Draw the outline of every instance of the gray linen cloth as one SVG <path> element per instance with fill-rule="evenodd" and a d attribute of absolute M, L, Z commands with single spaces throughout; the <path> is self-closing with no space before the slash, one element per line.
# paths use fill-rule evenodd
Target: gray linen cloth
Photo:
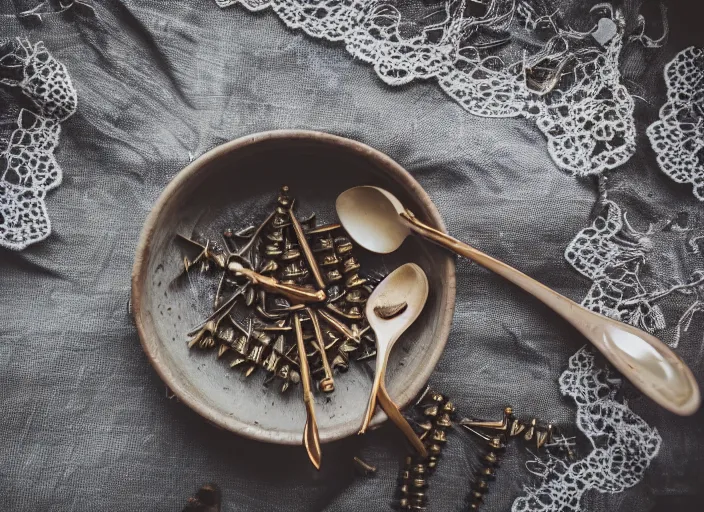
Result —
<path fill-rule="evenodd" d="M 327 464 L 319 474 L 311 468 L 303 449 L 254 443 L 214 428 L 179 402 L 167 398 L 165 388 L 144 355 L 127 310 L 130 274 L 137 238 L 146 215 L 162 189 L 189 160 L 226 141 L 249 133 L 285 127 L 320 130 L 360 140 L 390 155 L 413 174 L 434 200 L 451 233 L 520 269 L 578 302 L 592 284 L 575 272 L 563 258 L 564 249 L 577 232 L 589 224 L 597 190 L 593 181 L 576 179 L 559 170 L 548 155 L 545 140 L 533 123 L 520 119 L 484 119 L 467 114 L 430 82 L 393 88 L 382 85 L 369 66 L 351 59 L 344 49 L 289 30 L 271 13 L 252 14 L 238 7 L 222 10 L 209 1 L 131 1 L 95 2 L 95 13 L 48 14 L 38 23 L 19 22 L 13 15 L 23 2 L 4 2 L 0 9 L 0 37 L 26 36 L 45 45 L 68 69 L 78 91 L 79 109 L 63 126 L 57 157 L 64 171 L 64 184 L 47 198 L 54 234 L 23 252 L 0 251 L 0 493 L 4 511 L 176 511 L 203 481 L 216 481 L 223 489 L 225 511 L 382 511 L 390 508 L 405 447 L 393 426 L 324 447 Z M 584 339 L 545 307 L 478 265 L 457 261 L 457 303 L 450 340 L 430 384 L 451 396 L 461 412 L 477 417 L 495 418 L 510 403 L 524 416 L 535 415 L 574 430 L 574 403 L 560 394 L 557 379 Z M 677 51 L 694 42 L 697 31 L 673 26 L 668 46 L 648 57 L 643 49 L 624 59 L 623 74 L 645 100 L 637 103 L 638 153 L 610 179 L 611 196 L 628 208 L 631 221 L 641 226 L 688 211 L 691 225 L 703 222 L 702 208 L 689 189 L 673 184 L 658 168 L 643 132 L 656 117 L 664 92 L 661 68 Z M 686 511 L 704 485 L 704 412 L 689 418 L 674 417 L 626 387 L 630 407 L 659 430 L 664 444 L 642 483 L 619 495 L 587 494 L 583 510 L 655 510 L 669 504 Z M 478 448 L 462 433 L 453 433 L 430 489 L 431 510 L 462 510 Z M 515 449 L 501 468 L 484 505 L 486 511 L 506 510 L 533 478 L 523 466 L 526 455 Z M 678 349 L 701 381 L 704 374 L 700 321 Z M 379 467 L 374 479 L 355 478 L 349 461 L 355 453 Z"/>

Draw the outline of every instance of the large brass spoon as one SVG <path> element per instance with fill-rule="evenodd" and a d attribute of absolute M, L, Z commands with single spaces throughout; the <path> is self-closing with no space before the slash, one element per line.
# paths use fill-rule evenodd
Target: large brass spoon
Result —
<path fill-rule="evenodd" d="M 427 455 L 425 447 L 388 395 L 384 383 L 385 370 L 392 347 L 399 338 L 417 318 L 425 305 L 428 294 L 428 283 L 426 275 L 417 264 L 408 263 L 401 266 L 388 275 L 373 291 L 366 304 L 365 313 L 370 326 L 375 333 L 377 350 L 375 376 L 365 416 L 359 432 L 361 434 L 365 432 L 373 416 L 377 399 L 389 416 L 404 433 L 421 455 Z"/>
<path fill-rule="evenodd" d="M 350 189 L 342 193 L 337 199 L 336 206 L 338 215 L 344 228 L 357 243 L 373 252 L 388 253 L 396 250 L 410 233 L 414 232 L 458 254 L 466 257 L 507 279 L 538 299 L 570 323 L 601 351 L 612 364 L 641 391 L 667 410 L 680 415 L 692 415 L 700 406 L 700 392 L 696 381 L 690 369 L 671 349 L 655 337 L 637 328 L 590 311 L 506 264 L 489 256 L 478 250 L 421 222 L 390 193 L 380 188 L 364 186 Z"/>

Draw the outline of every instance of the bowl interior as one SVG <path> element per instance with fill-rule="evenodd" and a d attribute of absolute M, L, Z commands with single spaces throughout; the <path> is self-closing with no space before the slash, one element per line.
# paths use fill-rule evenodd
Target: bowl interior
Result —
<path fill-rule="evenodd" d="M 167 188 L 148 219 L 137 254 L 133 284 L 133 307 L 144 349 L 162 378 L 180 399 L 212 422 L 248 437 L 287 444 L 300 444 L 306 416 L 299 385 L 282 394 L 277 380 L 265 388 L 263 371 L 246 378 L 240 369 L 230 369 L 228 356 L 217 361 L 215 351 L 188 350 L 186 334 L 212 312 L 212 303 L 219 275 L 193 272 L 182 278 L 183 246 L 174 240 L 177 233 L 220 240 L 225 227 L 236 229 L 261 222 L 273 210 L 278 189 L 285 184 L 289 186 L 300 218 L 316 212 L 319 225 L 337 222 L 334 206 L 337 195 L 349 187 L 365 184 L 389 189 L 420 217 L 436 227 L 443 228 L 439 215 L 417 183 L 394 162 L 361 144 L 322 134 L 273 132 L 221 145 L 186 168 Z M 355 245 L 354 253 L 365 271 L 386 274 L 405 262 L 415 262 L 426 271 L 430 286 L 428 301 L 418 320 L 400 339 L 390 357 L 386 380 L 388 391 L 399 405 L 404 405 L 422 388 L 440 355 L 447 338 L 454 305 L 454 264 L 452 258 L 439 248 L 412 236 L 393 254 L 376 256 Z M 362 420 L 373 377 L 373 361 L 351 364 L 348 372 L 335 374 L 335 393 L 325 395 L 316 391 L 316 411 L 321 441 L 325 442 L 356 433 Z"/>

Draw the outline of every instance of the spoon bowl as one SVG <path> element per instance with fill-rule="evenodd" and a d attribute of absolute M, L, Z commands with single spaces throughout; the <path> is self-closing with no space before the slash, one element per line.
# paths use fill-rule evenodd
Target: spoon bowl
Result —
<path fill-rule="evenodd" d="M 411 232 L 410 228 L 401 222 L 398 215 L 405 209 L 398 199 L 388 192 L 380 188 L 371 186 L 361 186 L 349 189 L 338 196 L 336 203 L 337 212 L 341 222 L 352 238 L 361 246 L 373 252 L 387 254 L 396 250 Z"/>
<path fill-rule="evenodd" d="M 395 334 L 397 338 L 415 321 L 420 314 L 427 300 L 429 289 L 428 279 L 424 271 L 416 263 L 408 263 L 399 267 L 389 274 L 374 290 L 367 301 L 365 312 L 369 325 L 377 335 L 387 336 L 391 333 Z M 398 306 L 405 303 L 406 307 L 398 314 L 385 318 L 378 315 L 377 309 Z"/>

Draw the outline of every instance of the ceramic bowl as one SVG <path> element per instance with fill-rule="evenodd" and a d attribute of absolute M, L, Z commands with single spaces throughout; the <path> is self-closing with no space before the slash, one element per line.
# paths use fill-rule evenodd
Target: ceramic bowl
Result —
<path fill-rule="evenodd" d="M 246 378 L 239 369 L 230 369 L 226 356 L 218 360 L 215 351 L 189 349 L 187 333 L 212 312 L 213 293 L 218 281 L 217 274 L 183 273 L 183 246 L 175 241 L 177 233 L 190 236 L 194 233 L 218 240 L 225 227 L 237 228 L 259 223 L 273 210 L 278 189 L 288 184 L 301 218 L 315 211 L 319 224 L 337 222 L 334 206 L 336 197 L 347 188 L 364 184 L 384 187 L 401 199 L 417 216 L 435 228 L 446 231 L 442 219 L 427 194 L 406 170 L 384 154 L 362 143 L 324 133 L 297 130 L 256 133 L 216 147 L 185 167 L 166 187 L 145 222 L 137 248 L 132 278 L 132 309 L 142 346 L 155 369 L 171 390 L 183 402 L 212 423 L 249 438 L 281 444 L 301 444 L 306 416 L 300 386 L 293 386 L 283 394 L 274 383 L 265 387 L 263 371 Z M 354 253 L 364 270 L 386 274 L 407 261 L 419 264 L 428 275 L 430 290 L 428 301 L 417 321 L 399 340 L 389 360 L 386 381 L 389 394 L 400 407 L 406 406 L 425 384 L 440 357 L 448 337 L 455 304 L 455 265 L 450 254 L 417 237 L 409 237 L 399 250 L 389 255 L 375 255 L 355 246 Z M 335 391 L 331 394 L 316 393 L 316 410 L 321 443 L 356 434 L 363 418 L 373 378 L 373 361 L 351 363 L 348 372 L 335 374 Z M 387 418 L 379 412 L 371 425 L 378 425 Z"/>

